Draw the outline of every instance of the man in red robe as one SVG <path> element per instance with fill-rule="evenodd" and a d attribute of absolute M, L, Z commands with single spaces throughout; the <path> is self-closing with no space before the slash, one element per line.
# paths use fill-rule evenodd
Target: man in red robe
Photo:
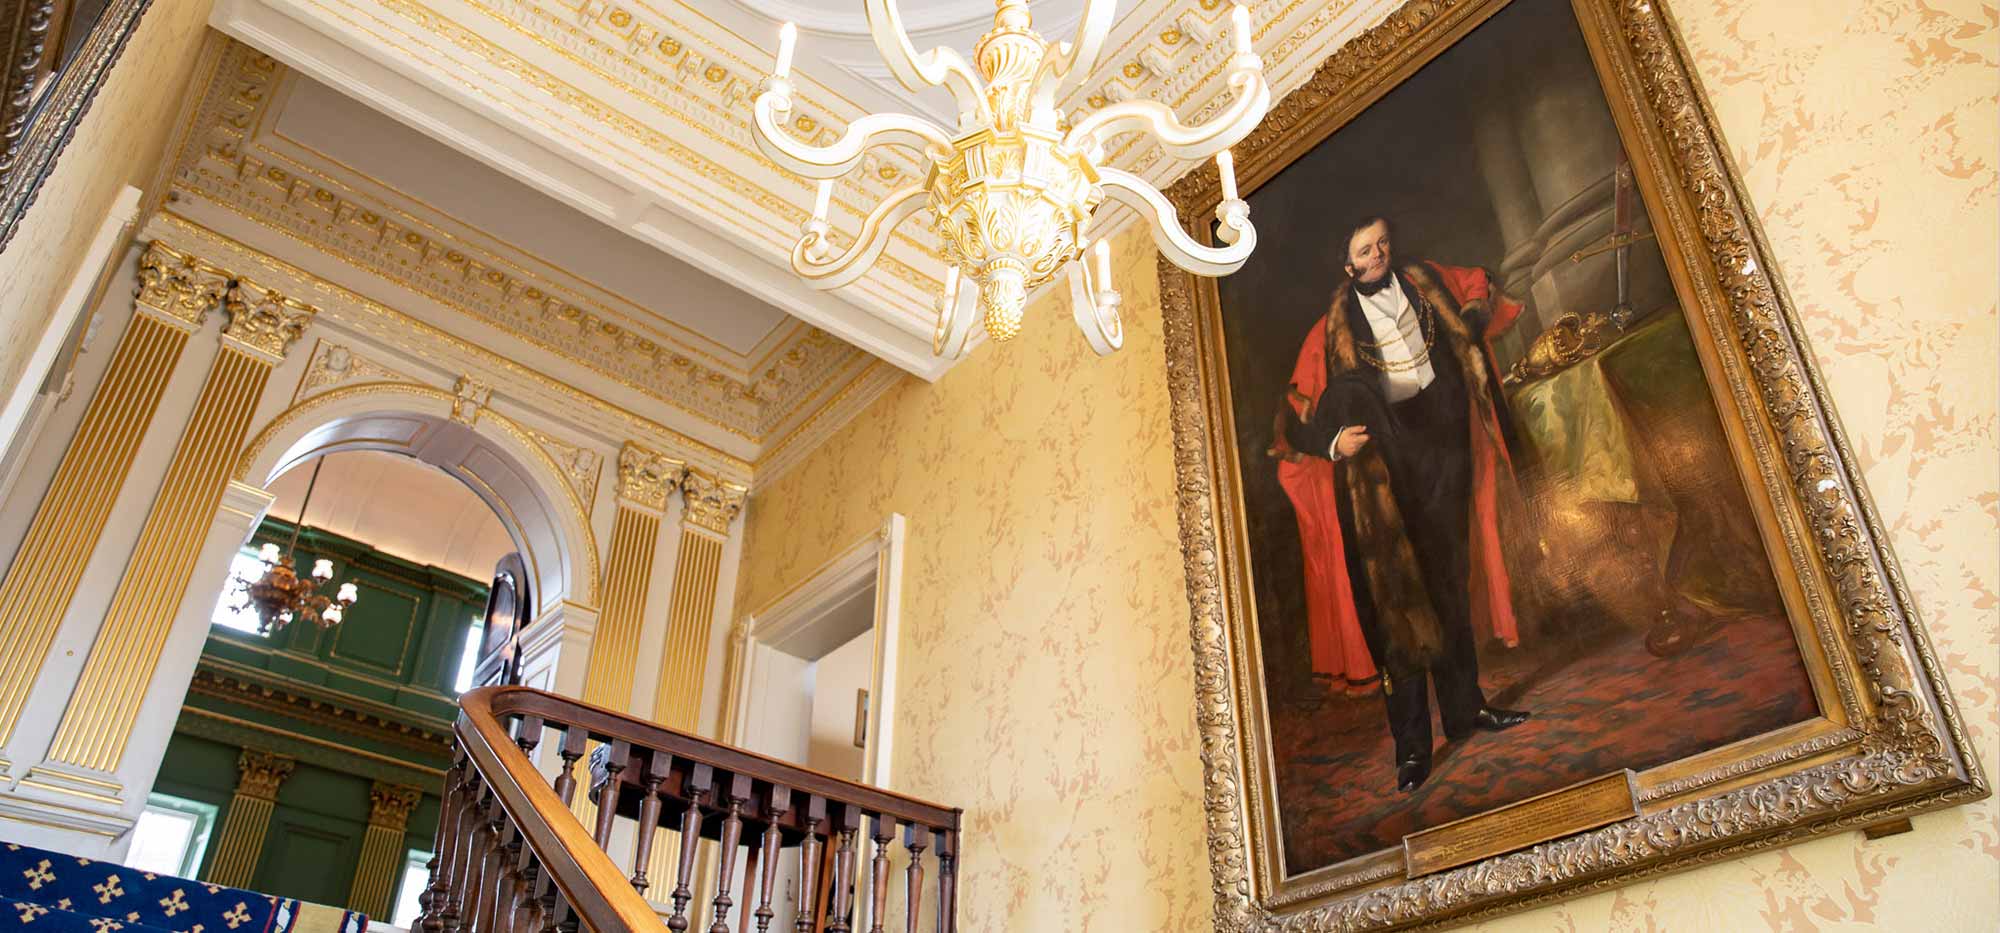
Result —
<path fill-rule="evenodd" d="M 1489 340 L 1512 324 L 1521 307 L 1498 293 L 1485 271 L 1426 262 L 1392 265 L 1389 221 L 1372 216 L 1345 231 L 1347 278 L 1336 287 L 1330 309 L 1308 333 L 1298 356 L 1286 407 L 1281 408 L 1280 479 L 1299 514 L 1307 567 L 1309 607 L 1326 610 L 1309 624 L 1316 669 L 1338 651 L 1344 677 L 1354 678 L 1348 633 L 1357 631 L 1380 671 L 1402 791 L 1414 791 L 1428 777 L 1433 750 L 1428 696 L 1434 684 L 1447 738 L 1463 739 L 1476 729 L 1499 730 L 1521 724 L 1528 713 L 1490 707 L 1479 684 L 1475 632 L 1484 632 L 1512 646 L 1519 641 L 1511 578 L 1502 549 L 1502 525 L 1520 512 L 1506 439 L 1509 429 Z"/>

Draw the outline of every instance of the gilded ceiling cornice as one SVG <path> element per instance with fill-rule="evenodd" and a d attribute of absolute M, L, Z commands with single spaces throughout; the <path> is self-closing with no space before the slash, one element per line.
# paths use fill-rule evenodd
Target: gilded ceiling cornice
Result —
<path fill-rule="evenodd" d="M 553 377 L 266 254 L 260 250 L 168 211 L 155 215 L 146 225 L 146 234 L 183 251 L 213 258 L 234 268 L 257 270 L 258 279 L 277 283 L 322 309 L 322 318 L 410 360 L 423 360 L 449 380 L 467 372 L 481 373 L 490 384 L 504 384 L 521 398 L 532 400 L 545 415 L 602 436 L 647 438 L 654 446 L 733 477 L 749 478 L 751 463 Z M 434 388 L 428 380 L 376 380 L 407 381 Z"/>
<path fill-rule="evenodd" d="M 258 141 L 286 72 L 280 64 L 241 44 L 231 43 L 217 63 L 176 163 L 172 187 L 182 196 L 199 198 L 271 228 L 362 271 L 407 288 L 518 339 L 556 354 L 753 442 L 785 424 L 828 381 L 863 364 L 866 354 L 813 327 L 797 327 L 758 361 L 731 366 L 706 351 L 659 333 L 633 330 L 629 319 L 557 282 L 528 272 L 516 263 L 457 238 L 391 206 L 367 198 L 307 166 L 279 166 Z"/>

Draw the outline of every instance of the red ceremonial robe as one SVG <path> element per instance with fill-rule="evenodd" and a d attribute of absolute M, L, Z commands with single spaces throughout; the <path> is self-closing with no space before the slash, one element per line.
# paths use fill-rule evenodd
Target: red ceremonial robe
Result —
<path fill-rule="evenodd" d="M 1361 634 L 1337 511 L 1338 501 L 1334 462 L 1317 451 L 1301 457 L 1281 457 L 1277 477 L 1295 507 L 1302 545 L 1312 672 L 1361 683 L 1376 677 L 1377 667 Z M 1511 580 L 1503 558 L 1498 529 L 1500 473 L 1513 471 L 1512 457 L 1502 442 L 1496 413 L 1488 403 L 1477 414 L 1490 430 L 1472 431 L 1473 457 L 1471 536 L 1472 579 L 1468 580 L 1475 631 L 1484 630 L 1511 647 L 1518 644 L 1518 624 L 1513 607 Z M 1494 290 L 1484 269 L 1425 263 L 1462 307 L 1476 301 L 1489 305 L 1489 320 L 1479 340 L 1489 360 L 1494 359 L 1490 340 L 1507 330 L 1518 317 L 1522 306 Z M 1326 318 L 1323 314 L 1306 336 L 1296 359 L 1288 400 L 1295 414 L 1305 420 L 1326 388 Z"/>

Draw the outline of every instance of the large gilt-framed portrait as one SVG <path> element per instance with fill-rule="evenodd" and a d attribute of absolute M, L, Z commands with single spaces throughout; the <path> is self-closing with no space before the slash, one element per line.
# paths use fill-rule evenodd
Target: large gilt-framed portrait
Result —
<path fill-rule="evenodd" d="M 1414 0 L 1331 56 L 1234 154 L 1261 243 L 1249 263 L 1227 279 L 1197 279 L 1163 262 L 1161 280 L 1218 925 L 1226 929 L 1372 930 L 1500 912 L 1837 828 L 1888 830 L 1915 811 L 1981 798 L 1987 786 L 1820 389 L 1797 324 L 1661 0 Z M 1222 196 L 1213 165 L 1189 173 L 1169 193 L 1184 217 L 1212 217 Z"/>

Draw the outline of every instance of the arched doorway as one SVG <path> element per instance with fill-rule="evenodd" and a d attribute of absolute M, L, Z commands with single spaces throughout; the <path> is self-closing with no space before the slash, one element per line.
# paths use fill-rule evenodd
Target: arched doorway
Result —
<path fill-rule="evenodd" d="M 310 398 L 275 418 L 247 447 L 236 468 L 236 481 L 261 488 L 298 464 L 319 456 L 351 450 L 381 450 L 402 454 L 434 466 L 465 483 L 498 514 L 519 547 L 534 577 L 538 620 L 566 604 L 589 608 L 597 605 L 597 550 L 586 506 L 564 480 L 558 467 L 523 428 L 492 411 L 478 411 L 469 420 L 456 417 L 455 396 L 441 390 L 416 385 L 366 384 L 337 390 Z"/>
<path fill-rule="evenodd" d="M 243 450 L 206 548 L 228 549 L 241 558 L 244 536 L 295 551 L 301 575 L 318 560 L 329 559 L 334 581 L 355 582 L 363 595 L 339 624 L 325 630 L 297 618 L 276 635 L 213 628 L 192 663 L 192 680 L 144 815 L 198 822 L 206 812 L 216 845 L 191 863 L 157 865 L 164 871 L 397 917 L 402 895 L 419 889 L 432 845 L 440 778 L 449 761 L 461 645 L 471 643 L 486 581 L 499 557 L 518 553 L 534 586 L 535 611 L 520 643 L 529 681 L 561 691 L 564 671 L 579 679 L 595 617 L 597 558 L 586 506 L 534 437 L 503 415 L 459 408 L 452 394 L 420 386 L 373 384 L 329 392 L 300 402 L 271 420 Z M 230 584 L 231 570 L 211 561 L 185 599 L 213 605 Z M 301 505 L 308 475 L 316 488 L 308 508 Z"/>

